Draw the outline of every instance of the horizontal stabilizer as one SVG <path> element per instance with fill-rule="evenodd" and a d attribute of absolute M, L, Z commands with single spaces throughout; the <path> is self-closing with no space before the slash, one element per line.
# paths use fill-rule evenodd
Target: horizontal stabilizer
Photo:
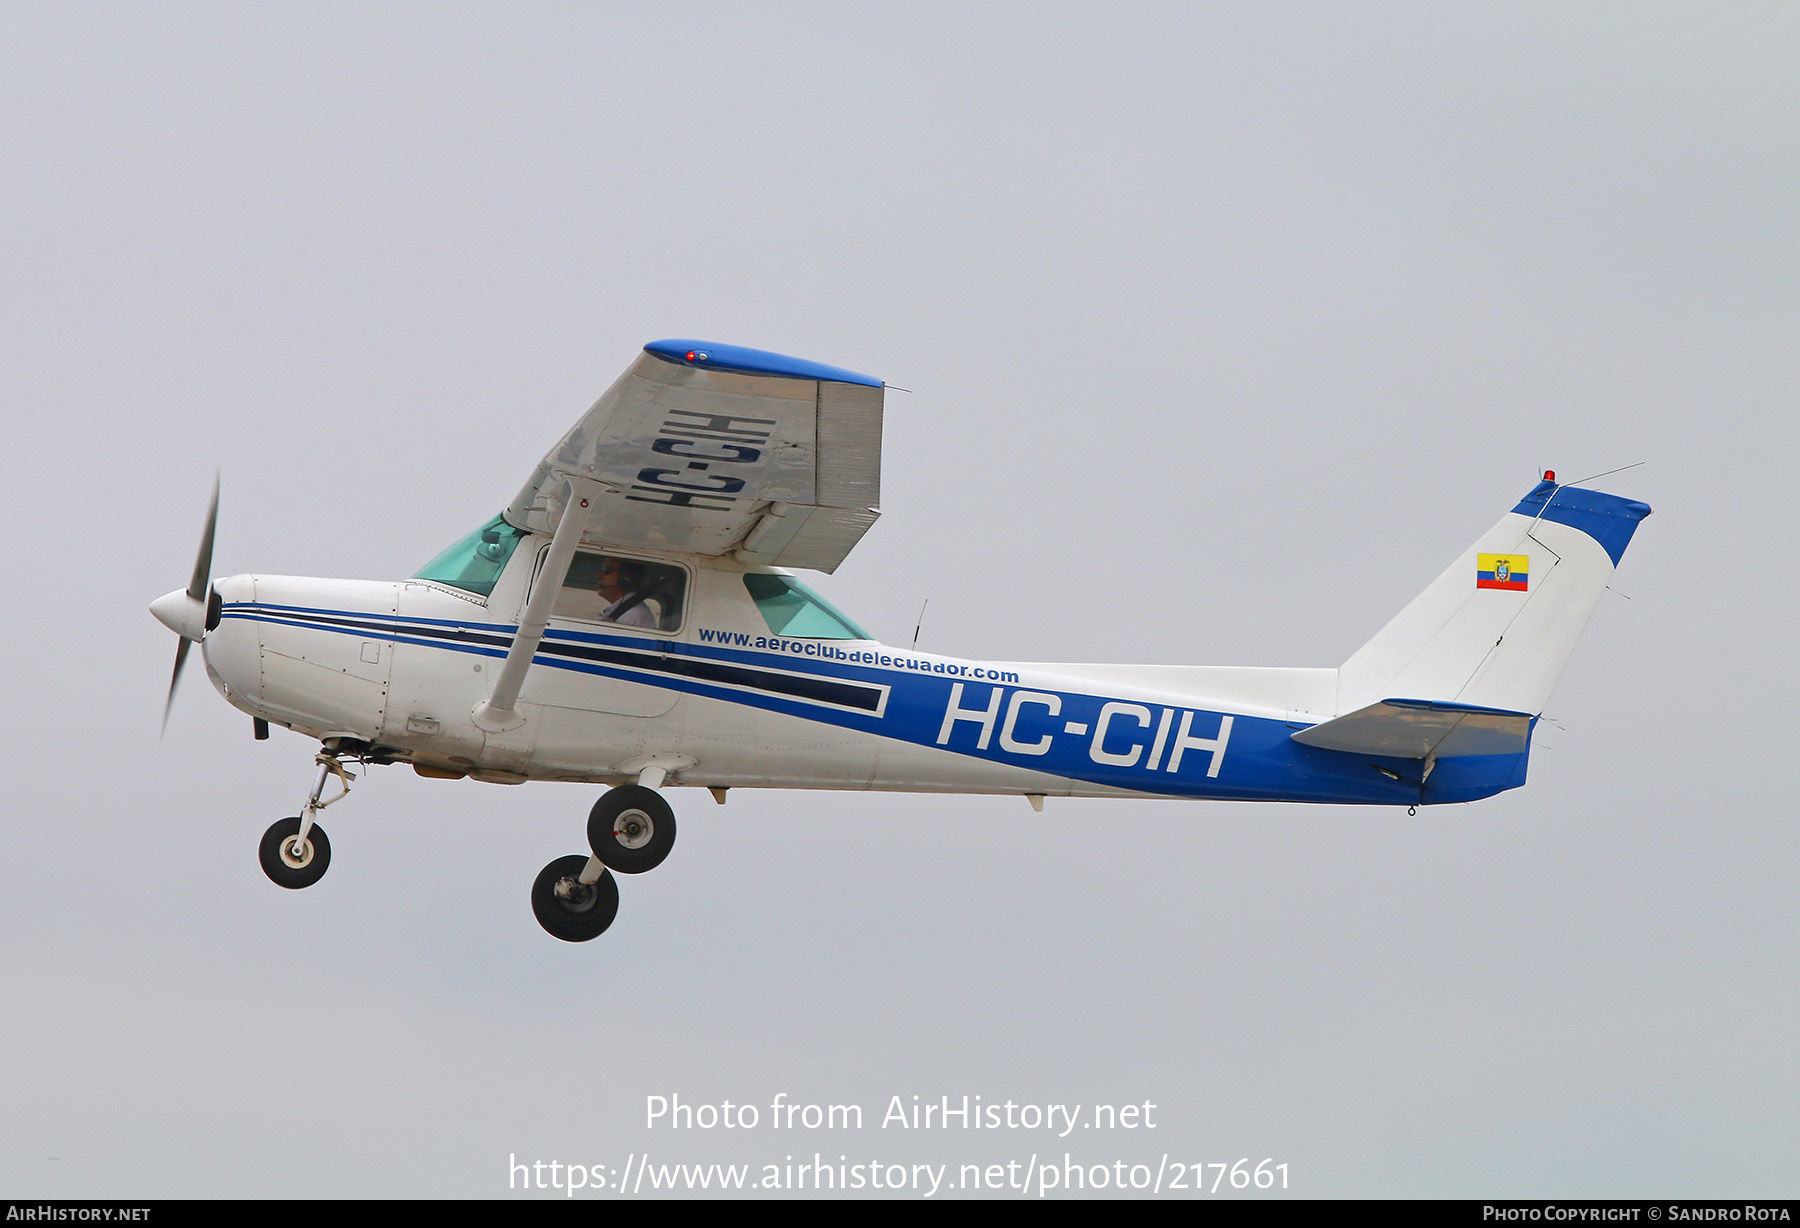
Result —
<path fill-rule="evenodd" d="M 1407 699 L 1387 699 L 1290 735 L 1295 742 L 1327 749 L 1381 756 L 1417 759 L 1518 754 L 1526 752 L 1532 720 L 1530 714 L 1464 704 Z"/>

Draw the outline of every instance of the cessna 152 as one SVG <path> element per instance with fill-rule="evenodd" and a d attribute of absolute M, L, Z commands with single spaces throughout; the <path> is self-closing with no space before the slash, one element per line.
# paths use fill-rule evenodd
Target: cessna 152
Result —
<path fill-rule="evenodd" d="M 422 776 L 510 783 L 549 779 L 608 785 L 587 819 L 590 852 L 551 861 L 531 888 L 534 915 L 552 936 L 577 943 L 604 932 L 618 909 L 615 873 L 647 872 L 668 857 L 677 829 L 664 786 L 765 787 L 1019 794 L 1041 809 L 1044 796 L 1169 797 L 1402 805 L 1467 802 L 1524 784 L 1533 725 L 1647 505 L 1544 479 L 1339 669 L 1021 663 L 965 660 L 881 645 L 783 568 L 834 570 L 878 516 L 883 382 L 846 370 L 741 347 L 675 340 L 653 342 L 549 453 L 503 512 L 402 581 L 374 582 L 246 574 L 210 579 L 217 487 L 190 584 L 153 602 L 151 612 L 179 636 L 170 702 L 190 643 L 199 643 L 212 684 L 266 736 L 273 722 L 320 741 L 315 781 L 300 814 L 271 825 L 261 842 L 261 864 L 275 884 L 298 889 L 319 881 L 331 852 L 317 812 L 349 793 L 349 764 L 408 763 Z"/>

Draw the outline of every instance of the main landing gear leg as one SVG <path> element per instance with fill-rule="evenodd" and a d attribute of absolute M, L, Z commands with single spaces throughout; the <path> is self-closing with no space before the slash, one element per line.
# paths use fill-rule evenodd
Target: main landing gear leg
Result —
<path fill-rule="evenodd" d="M 533 912 L 542 927 L 553 936 L 567 942 L 583 942 L 598 936 L 614 922 L 620 898 L 615 873 L 640 873 L 656 867 L 667 857 L 675 839 L 675 825 L 672 810 L 655 789 L 644 784 L 619 786 L 605 793 L 590 812 L 588 831 L 592 856 L 573 855 L 557 859 L 544 868 L 531 889 Z"/>
<path fill-rule="evenodd" d="M 666 776 L 666 768 L 653 764 L 639 774 L 638 783 L 612 788 L 597 801 L 589 816 L 588 835 L 593 856 L 571 855 L 553 861 L 539 873 L 531 892 L 533 912 L 541 926 L 554 937 L 571 943 L 591 940 L 612 925 L 620 899 L 615 874 L 637 874 L 654 868 L 667 858 L 677 834 L 672 809 L 657 791 Z"/>
<path fill-rule="evenodd" d="M 315 823 L 318 811 L 348 795 L 354 775 L 344 768 L 335 750 L 325 747 L 316 757 L 318 772 L 301 815 L 279 820 L 264 833 L 259 850 L 259 859 L 266 874 L 277 885 L 291 889 L 300 889 L 316 883 L 326 872 L 330 859 L 330 845 L 324 829 Z M 335 774 L 342 788 L 335 796 L 322 799 L 326 781 Z"/>

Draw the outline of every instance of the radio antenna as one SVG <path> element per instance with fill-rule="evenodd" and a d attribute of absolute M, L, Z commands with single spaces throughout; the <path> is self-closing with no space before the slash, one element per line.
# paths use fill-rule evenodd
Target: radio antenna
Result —
<path fill-rule="evenodd" d="M 1580 479 L 1575 483 L 1569 483 L 1566 485 L 1577 485 L 1583 482 L 1590 481 L 1644 465 L 1647 461 L 1641 461 Z"/>

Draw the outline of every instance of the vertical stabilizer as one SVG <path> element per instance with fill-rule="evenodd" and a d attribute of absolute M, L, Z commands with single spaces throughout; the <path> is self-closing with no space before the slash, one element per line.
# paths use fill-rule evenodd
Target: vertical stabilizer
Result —
<path fill-rule="evenodd" d="M 1557 485 L 1548 476 L 1339 669 L 1338 713 L 1349 713 L 1390 698 L 1441 701 L 1539 715 L 1637 526 L 1651 510 L 1646 504 L 1594 491 Z"/>

